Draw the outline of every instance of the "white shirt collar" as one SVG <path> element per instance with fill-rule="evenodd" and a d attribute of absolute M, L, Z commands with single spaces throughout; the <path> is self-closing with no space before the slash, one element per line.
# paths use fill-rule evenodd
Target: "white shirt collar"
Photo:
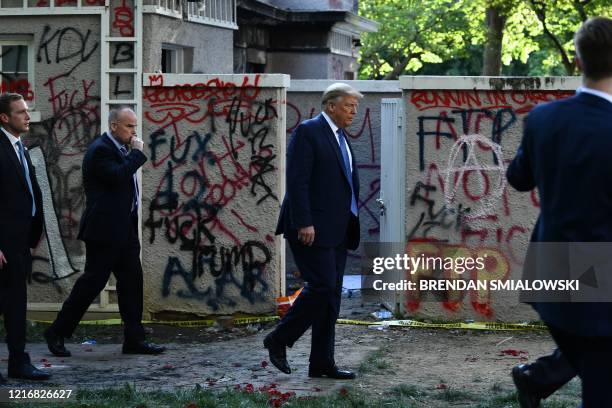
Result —
<path fill-rule="evenodd" d="M 331 128 L 334 135 L 337 137 L 337 132 L 339 128 L 333 121 L 326 113 L 327 112 L 322 111 L 322 114 Z"/>
<path fill-rule="evenodd" d="M 108 137 L 113 143 L 116 147 L 120 152 L 122 147 L 127 149 L 126 147 L 122 145 L 116 140 L 114 136 L 113 137 L 110 131 L 106 133 Z"/>
<path fill-rule="evenodd" d="M 2 127 L 0 127 L 4 133 L 8 138 L 11 143 L 12 146 L 15 147 L 15 144 L 20 141 L 20 137 L 16 137 L 10 133 L 5 129 Z"/>
<path fill-rule="evenodd" d="M 583 86 L 582 86 L 577 89 L 576 93 L 582 93 L 580 92 L 591 94 L 605 99 L 609 102 L 612 103 L 612 95 L 605 92 L 593 89 Z"/>

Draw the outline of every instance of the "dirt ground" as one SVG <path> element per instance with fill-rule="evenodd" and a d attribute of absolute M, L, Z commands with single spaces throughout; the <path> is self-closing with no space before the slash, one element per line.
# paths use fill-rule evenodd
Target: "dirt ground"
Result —
<path fill-rule="evenodd" d="M 262 347 L 262 339 L 274 324 L 267 324 L 229 329 L 213 328 L 181 328 L 153 325 L 148 327 L 150 340 L 168 345 L 169 350 L 161 356 L 125 356 L 121 354 L 121 327 L 80 328 L 72 342 L 66 342 L 73 355 L 70 359 L 51 356 L 36 329 L 27 347 L 35 364 L 51 371 L 53 385 L 92 388 L 121 386 L 128 383 L 140 390 L 174 390 L 178 387 L 192 387 L 197 384 L 206 388 L 234 387 L 252 384 L 255 388 L 276 383 L 283 392 L 293 391 L 301 395 L 337 392 L 342 387 L 351 387 L 372 394 L 382 395 L 394 387 L 402 385 L 413 389 L 417 404 L 420 400 L 423 406 L 470 406 L 469 395 L 487 396 L 493 393 L 512 393 L 514 388 L 509 374 L 512 366 L 550 352 L 555 346 L 546 332 L 439 330 L 402 328 L 378 330 L 365 326 L 337 325 L 336 358 L 339 365 L 359 372 L 355 381 L 336 381 L 324 379 L 309 379 L 307 375 L 310 340 L 309 331 L 287 354 L 293 372 L 290 376 L 281 373 L 268 363 L 267 351 Z M 342 317 L 366 319 L 371 312 L 380 309 L 376 304 L 364 304 L 357 291 L 351 298 L 344 298 Z M 0 372 L 6 373 L 6 346 L 0 343 Z M 573 402 L 579 392 L 579 385 L 573 384 L 563 392 Z M 451 390 L 460 396 L 453 402 L 435 396 Z M 96 339 L 96 344 L 80 344 L 84 339 Z M 10 386 L 32 385 L 11 380 Z"/>

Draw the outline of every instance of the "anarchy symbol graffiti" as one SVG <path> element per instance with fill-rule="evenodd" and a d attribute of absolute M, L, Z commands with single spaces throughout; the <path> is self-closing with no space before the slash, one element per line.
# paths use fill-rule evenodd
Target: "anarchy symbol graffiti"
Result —
<path fill-rule="evenodd" d="M 476 218 L 496 214 L 496 205 L 502 197 L 506 184 L 504 161 L 501 146 L 488 138 L 479 134 L 462 135 L 452 147 L 444 174 L 444 195 L 447 208 L 452 208 L 458 199 L 457 193 L 459 185 L 463 185 L 464 194 L 470 199 L 477 202 L 478 206 L 470 211 L 466 218 Z M 490 150 L 493 154 L 493 160 L 483 157 L 482 152 Z M 474 189 L 474 179 L 480 194 L 470 194 Z M 478 174 L 478 177 L 470 177 L 471 174 Z M 459 156 L 463 151 L 465 156 Z"/>

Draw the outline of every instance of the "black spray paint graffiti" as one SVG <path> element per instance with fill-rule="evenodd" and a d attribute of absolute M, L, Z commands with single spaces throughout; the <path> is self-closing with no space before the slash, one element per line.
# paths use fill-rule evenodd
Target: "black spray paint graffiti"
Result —
<path fill-rule="evenodd" d="M 37 168 L 36 176 L 42 191 L 44 206 L 46 210 L 44 220 L 44 236 L 48 238 L 39 242 L 39 247 L 46 247 L 47 250 L 45 254 L 39 254 L 39 248 L 36 248 L 35 254 L 32 260 L 32 272 L 30 278 L 30 283 L 34 282 L 42 284 L 51 284 L 57 293 L 62 293 L 62 287 L 59 281 L 63 280 L 79 272 L 82 268 L 81 261 L 77 266 L 70 257 L 62 239 L 54 239 L 48 237 L 60 237 L 60 232 L 57 215 L 52 211 L 47 210 L 53 205 L 49 203 L 52 196 L 46 162 L 41 147 L 30 147 L 29 151 L 33 165 Z"/>
<path fill-rule="evenodd" d="M 134 68 L 134 44 L 127 42 L 118 42 L 112 44 L 111 49 L 112 56 L 110 64 L 111 68 Z M 113 99 L 132 99 L 134 96 L 134 88 L 135 84 L 133 79 L 135 75 L 126 73 L 124 74 L 111 74 L 110 80 L 113 85 L 111 95 Z"/>
<path fill-rule="evenodd" d="M 170 295 L 170 287 L 172 279 L 176 276 L 181 277 L 188 291 L 180 289 L 175 292 L 176 296 L 183 298 L 192 298 L 204 301 L 214 310 L 218 310 L 221 305 L 236 306 L 236 301 L 226 293 L 233 287 L 239 290 L 239 295 L 253 303 L 263 300 L 262 294 L 268 290 L 268 284 L 265 279 L 264 272 L 271 259 L 270 251 L 263 242 L 249 241 L 242 246 L 234 246 L 230 248 L 211 246 L 202 246 L 195 257 L 191 272 L 185 270 L 179 259 L 175 257 L 170 257 L 164 274 L 162 294 L 165 298 Z M 206 272 L 214 281 L 214 285 L 202 290 L 198 289 L 194 283 L 198 279 L 202 279 Z"/>
<path fill-rule="evenodd" d="M 37 60 L 39 63 L 44 61 L 47 64 L 57 64 L 69 62 L 74 64 L 62 76 L 70 76 L 82 63 L 87 62 L 98 48 L 99 43 L 90 39 L 92 31 L 88 29 L 85 34 L 76 28 L 68 27 L 57 29 L 51 36 L 52 28 L 47 24 L 44 29 L 37 53 Z M 76 48 L 73 44 L 77 44 Z"/>
<path fill-rule="evenodd" d="M 445 204 L 436 210 L 436 201 L 430 197 L 430 193 L 436 193 L 437 187 L 433 185 L 423 183 L 419 181 L 416 184 L 410 196 L 409 205 L 412 208 L 424 205 L 426 210 L 421 212 L 416 222 L 407 235 L 407 242 L 415 238 L 424 239 L 432 238 L 429 234 L 431 230 L 436 229 L 452 230 L 459 231 L 463 224 L 463 218 L 472 210 L 468 207 L 464 208 L 460 202 L 457 208 L 448 208 Z M 437 241 L 446 242 L 449 240 L 441 240 L 436 238 Z"/>
<path fill-rule="evenodd" d="M 466 135 L 474 133 L 481 133 L 480 129 L 484 120 L 492 121 L 491 132 L 491 140 L 497 144 L 502 144 L 502 136 L 505 131 L 513 126 L 516 120 L 516 112 L 510 108 L 496 109 L 498 110 L 486 109 L 460 109 L 451 111 L 452 114 L 458 114 L 461 121 L 461 132 L 458 134 L 454 126 L 456 119 L 448 116 L 446 112 L 442 112 L 435 116 L 419 116 L 418 119 L 419 128 L 417 133 L 419 145 L 419 167 L 420 171 L 425 171 L 425 136 L 435 136 L 437 148 L 439 148 L 439 141 L 440 137 L 450 139 L 452 143 L 462 134 Z M 426 124 L 433 122 L 435 130 L 426 130 Z M 467 157 L 467 150 L 463 149 L 463 155 L 464 161 Z M 494 163 L 498 165 L 497 158 L 494 154 L 492 157 Z M 444 127 L 446 131 L 440 130 Z"/>
<path fill-rule="evenodd" d="M 46 103 L 51 113 L 40 122 L 31 124 L 28 143 L 39 145 L 43 151 L 50 193 L 45 195 L 44 199 L 53 201 L 52 207 L 58 220 L 59 228 L 59 235 L 63 241 L 69 260 L 62 265 L 71 264 L 71 257 L 81 256 L 82 247 L 76 239 L 80 217 L 85 203 L 81 172 L 81 164 L 82 156 L 89 144 L 100 132 L 100 98 L 96 80 L 82 79 L 87 77 L 83 70 L 89 66 L 94 73 L 99 66 L 99 43 L 95 41 L 91 30 L 84 31 L 73 27 L 61 27 L 53 28 L 47 24 L 44 28 L 36 53 L 38 62 L 46 65 L 45 69 L 52 73 L 44 82 L 44 87 L 37 92 L 37 108 L 43 110 Z M 33 280 L 39 283 L 52 283 L 59 289 L 57 282 L 78 269 L 70 267 L 65 271 L 57 271 L 52 254 L 36 253 Z M 48 273 L 43 273 L 44 259 L 48 259 Z"/>
<path fill-rule="evenodd" d="M 185 255 L 168 257 L 162 284 L 162 297 L 175 296 L 203 301 L 213 310 L 236 306 L 238 299 L 246 300 L 252 304 L 263 301 L 269 288 L 269 267 L 272 255 L 267 243 L 257 239 L 240 239 L 245 235 L 229 226 L 228 222 L 239 223 L 252 238 L 259 229 L 246 223 L 243 211 L 250 206 L 257 206 L 269 199 L 278 201 L 269 179 L 276 170 L 274 148 L 270 140 L 270 125 L 277 115 L 276 109 L 270 99 L 263 102 L 242 100 L 236 97 L 222 101 L 213 97 L 204 102 L 205 114 L 186 118 L 206 133 L 194 129 L 186 136 L 181 136 L 177 120 L 170 115 L 164 118 L 165 122 L 172 120 L 170 127 L 167 123 L 151 134 L 149 145 L 151 162 L 154 168 L 164 170 L 149 206 L 148 216 L 144 223 L 151 246 L 160 241 L 174 246 Z M 170 104 L 168 111 L 176 110 L 176 104 Z M 190 112 L 200 113 L 191 105 Z M 158 111 L 164 108 L 156 105 Z"/>
<path fill-rule="evenodd" d="M 276 108 L 272 105 L 271 99 L 265 100 L 264 105 L 258 105 L 254 115 L 250 112 L 244 111 L 238 98 L 234 96 L 226 120 L 230 127 L 229 135 L 233 158 L 238 160 L 238 154 L 234 142 L 234 138 L 236 134 L 249 141 L 251 146 L 251 165 L 248 167 L 258 169 L 251 177 L 251 195 L 257 196 L 256 190 L 263 189 L 265 194 L 258 199 L 257 204 L 261 203 L 267 199 L 272 198 L 278 202 L 278 199 L 270 186 L 266 183 L 265 174 L 274 172 L 275 169 L 272 163 L 276 156 L 272 152 L 273 144 L 266 144 L 266 140 L 269 132 L 269 127 L 265 124 L 277 116 Z"/>

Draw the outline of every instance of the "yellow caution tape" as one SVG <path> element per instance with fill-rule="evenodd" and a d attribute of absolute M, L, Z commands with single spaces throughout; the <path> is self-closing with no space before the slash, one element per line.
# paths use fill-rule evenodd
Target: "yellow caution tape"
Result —
<path fill-rule="evenodd" d="M 370 325 L 377 324 L 377 322 L 362 321 L 346 319 L 338 319 L 337 322 L 339 324 L 359 325 L 365 325 L 369 326 Z"/>
<path fill-rule="evenodd" d="M 236 325 L 242 325 L 255 323 L 266 322 L 274 321 L 279 320 L 279 316 L 265 316 L 261 317 L 253 317 L 239 318 L 233 319 L 233 324 Z"/>
<path fill-rule="evenodd" d="M 155 324 L 172 326 L 177 327 L 210 327 L 215 324 L 215 320 L 191 320 L 189 321 L 143 321 L 143 324 Z"/>
<path fill-rule="evenodd" d="M 382 326 L 399 327 L 435 328 L 450 329 L 492 330 L 546 330 L 547 326 L 540 324 L 514 323 L 476 322 L 437 323 L 430 323 L 413 320 L 393 320 L 387 321 L 371 322 L 370 325 Z"/>
<path fill-rule="evenodd" d="M 142 321 L 143 324 L 156 324 L 172 326 L 179 327 L 209 327 L 214 325 L 216 321 L 214 320 L 194 320 L 190 321 Z M 83 320 L 78 323 L 81 325 L 122 325 L 122 319 L 105 319 L 103 320 Z M 51 324 L 52 321 L 39 320 L 35 320 L 29 319 L 29 321 L 39 323 Z"/>
<path fill-rule="evenodd" d="M 541 324 L 481 322 L 432 323 L 423 322 L 409 319 L 405 320 L 373 321 L 365 321 L 345 319 L 338 319 L 337 324 L 343 324 L 369 326 L 398 327 L 427 328 L 452 329 L 485 330 L 493 331 L 496 330 L 547 330 L 546 326 Z M 175 321 L 143 321 L 143 324 L 155 324 L 179 327 L 210 327 L 216 324 L 216 320 L 207 319 L 205 320 Z M 231 325 L 245 325 L 249 324 L 269 322 L 278 320 L 279 316 L 257 316 L 253 317 L 233 318 Z M 121 319 L 106 319 L 104 320 L 84 320 L 79 323 L 83 325 L 119 325 L 122 323 Z M 34 322 L 50 324 L 52 321 L 34 320 L 29 320 Z"/>
<path fill-rule="evenodd" d="M 216 320 L 206 319 L 207 320 L 171 321 L 162 321 L 158 320 L 152 321 L 143 321 L 142 324 L 152 324 L 165 325 L 179 327 L 210 327 L 216 324 Z M 243 325 L 262 322 L 266 322 L 278 320 L 279 316 L 265 316 L 261 317 L 254 317 L 238 318 L 232 319 L 232 325 Z M 122 325 L 122 319 L 105 319 L 103 320 L 83 320 L 78 324 L 85 325 Z M 33 322 L 49 324 L 53 321 L 40 320 L 36 320 L 28 319 Z"/>

